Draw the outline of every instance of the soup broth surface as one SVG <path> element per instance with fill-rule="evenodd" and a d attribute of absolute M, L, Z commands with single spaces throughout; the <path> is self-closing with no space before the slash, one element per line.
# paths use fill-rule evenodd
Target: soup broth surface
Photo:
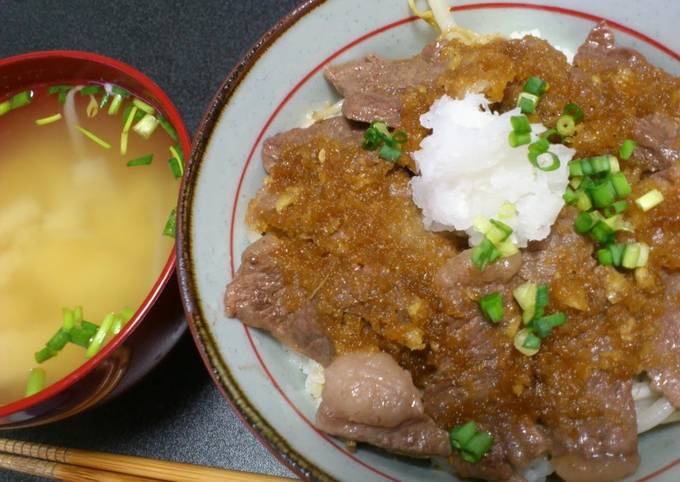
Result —
<path fill-rule="evenodd" d="M 85 320 L 99 324 L 106 313 L 127 307 L 137 309 L 162 269 L 173 246 L 173 239 L 161 234 L 176 199 L 178 184 L 168 167 L 169 147 L 175 143 L 159 125 L 148 141 L 131 131 L 126 156 L 119 153 L 124 107 L 115 115 L 108 115 L 106 106 L 92 119 L 85 114 L 90 97 L 72 92 L 64 105 L 59 103 L 56 95 L 47 95 L 47 87 L 35 87 L 32 104 L 8 112 L 0 118 L 0 280 L 0 305 L 4 314 L 0 319 L 0 406 L 23 398 L 29 371 L 38 365 L 33 356 L 61 326 L 63 307 L 83 306 Z M 49 386 L 85 362 L 85 348 L 68 343 L 58 356 L 43 363 Z M 112 145 L 105 150 L 74 128 L 80 125 Z M 127 167 L 125 162 L 152 153 L 152 165 Z M 65 117 L 50 125 L 38 126 L 34 121 L 60 112 Z"/>

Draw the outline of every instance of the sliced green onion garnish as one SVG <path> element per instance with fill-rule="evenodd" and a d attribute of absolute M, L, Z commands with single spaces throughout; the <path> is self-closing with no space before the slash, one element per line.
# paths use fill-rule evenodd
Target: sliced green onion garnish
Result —
<path fill-rule="evenodd" d="M 619 151 L 619 157 L 624 160 L 629 160 L 632 155 L 636 147 L 636 142 L 630 139 L 625 139 L 622 144 Z"/>
<path fill-rule="evenodd" d="M 34 354 L 35 361 L 40 364 L 57 355 L 57 352 L 53 351 L 53 350 L 46 346 Z"/>
<path fill-rule="evenodd" d="M 626 245 L 625 249 L 622 262 L 622 266 L 626 268 L 631 269 L 637 267 L 639 257 L 641 249 L 639 243 L 634 243 Z"/>
<path fill-rule="evenodd" d="M 460 456 L 468 463 L 475 463 L 479 462 L 492 446 L 495 441 L 490 433 L 481 431 L 476 433 L 472 439 L 465 445 Z"/>
<path fill-rule="evenodd" d="M 630 185 L 627 180 L 625 176 L 622 172 L 613 173 L 610 177 L 610 180 L 614 188 L 619 199 L 623 199 L 627 197 L 631 194 L 632 190 Z"/>
<path fill-rule="evenodd" d="M 578 197 L 575 191 L 569 187 L 567 187 L 563 196 L 564 201 L 568 204 L 572 204 L 575 203 Z"/>
<path fill-rule="evenodd" d="M 70 91 L 73 87 L 72 85 L 53 85 L 55 86 L 50 86 L 48 89 L 48 94 L 52 95 L 53 94 L 57 94 Z"/>
<path fill-rule="evenodd" d="M 119 110 L 123 100 L 123 96 L 119 94 L 115 94 L 109 106 L 108 110 L 108 114 L 111 115 L 115 115 L 117 114 Z"/>
<path fill-rule="evenodd" d="M 470 421 L 465 424 L 451 429 L 449 434 L 452 447 L 460 450 L 469 443 L 469 442 L 474 436 L 478 431 L 476 423 L 474 421 Z"/>
<path fill-rule="evenodd" d="M 388 161 L 395 162 L 401 157 L 401 148 L 397 145 L 392 145 L 385 143 L 380 147 L 379 154 L 380 157 Z"/>
<path fill-rule="evenodd" d="M 75 315 L 73 310 L 64 307 L 63 311 L 62 328 L 65 333 L 70 333 L 76 325 L 76 320 Z"/>
<path fill-rule="evenodd" d="M 107 92 L 105 92 L 105 93 L 102 97 L 98 105 L 99 109 L 104 109 L 111 97 L 111 94 Z"/>
<path fill-rule="evenodd" d="M 521 145 L 529 144 L 531 141 L 531 133 L 519 133 L 516 131 L 511 131 L 508 136 L 508 140 L 511 147 L 515 148 Z"/>
<path fill-rule="evenodd" d="M 5 114 L 11 110 L 11 104 L 9 100 L 1 103 L 0 104 L 0 116 L 4 115 Z"/>
<path fill-rule="evenodd" d="M 615 200 L 617 196 L 615 188 L 609 180 L 605 180 L 605 181 L 596 185 L 589 189 L 589 193 L 593 204 L 596 208 L 604 208 L 612 204 Z"/>
<path fill-rule="evenodd" d="M 183 175 L 184 170 L 182 161 L 176 158 L 177 157 L 173 157 L 167 160 L 170 167 L 172 173 L 175 179 L 180 179 Z"/>
<path fill-rule="evenodd" d="M 69 341 L 69 334 L 61 327 L 46 344 L 47 347 L 56 352 L 60 352 Z"/>
<path fill-rule="evenodd" d="M 532 94 L 536 96 L 540 96 L 544 94 L 547 90 L 549 86 L 547 82 L 535 76 L 533 76 L 528 78 L 523 88 L 524 92 Z"/>
<path fill-rule="evenodd" d="M 509 257 L 519 252 L 519 248 L 515 244 L 514 245 L 510 239 L 505 239 L 507 240 L 501 242 L 496 245 L 496 247 L 501 257 Z"/>
<path fill-rule="evenodd" d="M 584 116 L 583 111 L 575 103 L 569 103 L 564 106 L 563 113 L 572 117 L 575 123 L 579 123 L 583 120 Z"/>
<path fill-rule="evenodd" d="M 560 162 L 559 157 L 555 154 L 550 151 L 538 154 L 529 152 L 529 159 L 532 165 L 537 168 L 545 172 L 554 171 L 560 167 Z"/>
<path fill-rule="evenodd" d="M 126 322 L 130 321 L 133 317 L 135 313 L 135 312 L 132 308 L 126 307 L 119 312 L 119 314 L 123 319 Z"/>
<path fill-rule="evenodd" d="M 581 176 L 573 176 L 569 181 L 570 186 L 574 189 L 578 189 L 581 185 L 583 181 L 583 177 Z"/>
<path fill-rule="evenodd" d="M 100 146 L 106 149 L 111 148 L 111 145 L 90 131 L 80 126 L 76 126 L 74 127 L 88 138 Z"/>
<path fill-rule="evenodd" d="M 589 196 L 583 191 L 579 191 L 575 194 L 577 194 L 576 207 L 581 211 L 589 211 L 592 207 L 592 202 Z"/>
<path fill-rule="evenodd" d="M 176 231 L 176 210 L 177 209 L 173 208 L 170 213 L 167 220 L 163 230 L 163 235 L 170 237 L 175 237 Z"/>
<path fill-rule="evenodd" d="M 537 286 L 536 299 L 536 304 L 534 318 L 537 318 L 542 316 L 545 308 L 548 304 L 549 300 L 549 288 L 547 284 L 544 283 Z"/>
<path fill-rule="evenodd" d="M 114 313 L 108 313 L 105 317 L 102 323 L 97 332 L 94 336 L 85 354 L 86 358 L 91 358 L 97 354 L 101 349 L 106 338 L 109 333 L 115 317 Z"/>
<path fill-rule="evenodd" d="M 117 86 L 112 86 L 111 90 L 115 95 L 119 95 L 124 98 L 130 96 L 130 93 L 125 89 L 121 87 Z"/>
<path fill-rule="evenodd" d="M 591 236 L 600 244 L 606 244 L 610 242 L 614 239 L 615 231 L 610 227 L 603 221 L 597 221 L 590 231 Z"/>
<path fill-rule="evenodd" d="M 25 392 L 25 396 L 28 397 L 33 395 L 41 391 L 45 388 L 46 380 L 46 373 L 44 369 L 39 367 L 32 369 L 29 375 Z"/>
<path fill-rule="evenodd" d="M 150 114 L 146 114 L 133 128 L 136 133 L 145 139 L 149 139 L 157 127 L 158 125 L 158 120 L 154 116 Z"/>
<path fill-rule="evenodd" d="M 489 227 L 484 233 L 489 240 L 494 244 L 498 244 L 504 241 L 511 235 L 513 231 L 511 227 L 504 223 L 500 221 L 493 219 L 489 219 Z"/>
<path fill-rule="evenodd" d="M 588 233 L 594 225 L 594 221 L 590 215 L 586 212 L 581 212 L 577 217 L 574 223 L 574 230 L 579 234 L 583 235 Z"/>
<path fill-rule="evenodd" d="M 530 133 L 531 131 L 531 127 L 528 118 L 524 115 L 517 116 L 511 116 L 511 123 L 513 131 L 519 134 Z"/>
<path fill-rule="evenodd" d="M 124 123 L 123 132 L 127 133 L 130 129 L 134 120 L 138 110 L 137 106 L 133 105 L 128 109 L 126 109 L 124 117 Z"/>
<path fill-rule="evenodd" d="M 155 112 L 155 109 L 150 105 L 140 100 L 140 99 L 135 98 L 132 100 L 132 104 L 140 110 L 146 113 L 147 114 L 152 114 L 152 116 Z"/>
<path fill-rule="evenodd" d="M 550 335 L 550 334 L 554 328 L 563 325 L 566 321 L 566 316 L 564 313 L 558 312 L 535 319 L 532 322 L 532 327 L 535 333 L 538 337 L 543 339 Z"/>
<path fill-rule="evenodd" d="M 572 136 L 575 132 L 575 122 L 572 116 L 566 114 L 563 115 L 557 120 L 556 125 L 557 132 L 564 137 Z"/>
<path fill-rule="evenodd" d="M 79 93 L 83 96 L 94 95 L 99 93 L 102 89 L 102 87 L 98 85 L 89 85 L 80 89 Z"/>
<path fill-rule="evenodd" d="M 481 310 L 486 319 L 494 323 L 502 321 L 504 314 L 503 300 L 500 292 L 494 292 L 480 298 L 479 303 Z"/>
<path fill-rule="evenodd" d="M 84 331 L 93 335 L 99 330 L 99 325 L 90 322 L 85 320 L 84 319 L 81 323 L 81 327 Z"/>
<path fill-rule="evenodd" d="M 169 150 L 172 156 L 182 161 L 184 160 L 183 152 L 181 146 L 178 144 L 173 145 L 175 146 L 171 146 L 170 145 Z"/>
<path fill-rule="evenodd" d="M 28 105 L 32 101 L 33 93 L 32 91 L 25 91 L 14 95 L 9 99 L 10 103 L 11 109 L 16 109 Z"/>
<path fill-rule="evenodd" d="M 518 102 L 517 104 L 520 108 L 522 113 L 526 114 L 530 114 L 535 112 L 536 106 L 539 100 L 539 97 L 530 93 L 523 92 L 518 95 Z"/>
<path fill-rule="evenodd" d="M 132 160 L 128 161 L 126 165 L 129 167 L 132 167 L 146 165 L 150 165 L 152 162 L 153 158 L 153 154 L 147 154 L 149 155 L 142 156 Z"/>
<path fill-rule="evenodd" d="M 524 328 L 516 332 L 513 343 L 516 349 L 525 356 L 532 356 L 539 352 L 540 346 L 540 339 L 528 328 Z"/>
<path fill-rule="evenodd" d="M 92 333 L 88 331 L 81 327 L 75 327 L 69 334 L 69 341 L 74 344 L 82 347 L 87 349 L 90 345 L 92 338 L 96 332 Z"/>
<path fill-rule="evenodd" d="M 401 145 L 406 142 L 407 138 L 406 133 L 399 131 L 390 133 L 387 125 L 381 121 L 374 121 L 364 133 L 364 138 L 362 144 L 363 149 L 374 150 L 380 148 L 379 152 L 379 156 L 384 159 L 395 163 L 401 155 Z"/>
<path fill-rule="evenodd" d="M 114 336 L 120 333 L 124 325 L 124 322 L 122 318 L 118 315 L 116 315 L 113 322 L 111 329 L 111 332 Z"/>
<path fill-rule="evenodd" d="M 176 142 L 178 141 L 178 137 L 177 133 L 175 129 L 169 121 L 162 117 L 161 116 L 158 120 L 161 126 L 171 138 L 172 140 Z"/>
<path fill-rule="evenodd" d="M 608 218 L 618 214 L 622 213 L 627 209 L 629 205 L 628 201 L 624 200 L 614 202 L 612 205 L 606 207 L 603 211 L 603 214 Z"/>
<path fill-rule="evenodd" d="M 635 200 L 635 204 L 644 212 L 646 212 L 658 205 L 662 202 L 664 198 L 662 193 L 658 189 L 653 189 L 648 192 Z"/>
<path fill-rule="evenodd" d="M 41 118 L 35 120 L 35 124 L 39 126 L 47 125 L 58 121 L 62 119 L 62 113 L 58 113 L 53 115 Z"/>
<path fill-rule="evenodd" d="M 481 271 L 489 264 L 500 258 L 500 253 L 492 242 L 485 236 L 480 244 L 479 244 L 473 248 L 471 258 L 474 265 Z"/>
<path fill-rule="evenodd" d="M 529 322 L 534 317 L 536 305 L 537 291 L 537 286 L 535 283 L 527 282 L 520 285 L 513 290 L 513 296 L 523 311 L 523 320 L 525 324 Z"/>
<path fill-rule="evenodd" d="M 610 266 L 614 265 L 613 256 L 610 250 L 606 248 L 601 249 L 597 250 L 596 254 L 599 264 L 606 266 Z"/>

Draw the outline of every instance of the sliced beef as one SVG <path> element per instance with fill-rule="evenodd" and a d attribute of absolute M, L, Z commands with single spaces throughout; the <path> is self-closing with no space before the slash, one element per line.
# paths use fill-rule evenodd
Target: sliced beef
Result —
<path fill-rule="evenodd" d="M 678 304 L 680 293 L 680 274 L 674 274 L 663 277 L 666 285 L 666 305 L 661 317 L 654 321 L 653 338 L 646 357 L 645 367 L 652 381 L 652 386 L 663 393 L 676 408 L 680 410 L 680 313 Z"/>
<path fill-rule="evenodd" d="M 367 442 L 394 452 L 417 457 L 446 456 L 451 451 L 447 433 L 435 426 L 434 422 L 424 412 L 420 394 L 412 381 L 410 373 L 403 369 L 386 352 L 372 353 L 352 353 L 338 357 L 325 371 L 326 382 L 322 395 L 322 401 L 317 414 L 317 426 L 325 432 L 352 440 Z"/>
<path fill-rule="evenodd" d="M 348 142 L 356 144 L 361 144 L 363 137 L 364 128 L 360 125 L 349 120 L 344 117 L 336 117 L 320 121 L 306 128 L 296 128 L 273 136 L 264 141 L 262 157 L 265 170 L 269 172 L 272 166 L 278 161 L 283 149 L 289 148 L 307 143 L 318 137 L 323 137 L 331 139 L 341 143 Z"/>
<path fill-rule="evenodd" d="M 680 115 L 674 118 L 667 114 L 658 112 L 636 120 L 634 129 L 633 138 L 637 143 L 637 148 L 631 162 L 649 171 L 657 171 L 667 169 L 680 160 Z"/>
<path fill-rule="evenodd" d="M 561 414 L 559 424 L 552 431 L 554 446 L 551 461 L 558 475 L 568 482 L 607 482 L 621 479 L 635 471 L 639 463 L 639 456 L 637 450 L 637 429 L 635 407 L 631 392 L 632 382 L 613 381 L 604 373 L 595 371 L 581 391 L 578 410 Z"/>
<path fill-rule="evenodd" d="M 526 363 L 528 358 L 515 356 L 513 346 L 502 333 L 500 329 L 478 316 L 467 320 L 451 320 L 447 331 L 450 344 L 460 348 L 450 358 L 438 359 L 438 370 L 426 387 L 423 396 L 426 412 L 441 426 L 450 427 L 459 425 L 469 420 L 475 420 L 481 429 L 488 431 L 493 435 L 495 442 L 490 451 L 476 464 L 467 463 L 457 456 L 451 458 L 457 473 L 464 477 L 481 478 L 488 480 L 507 480 L 518 476 L 522 469 L 549 450 L 550 440 L 548 434 L 528 416 L 518 413 L 502 400 L 514 391 L 514 385 L 522 382 L 523 377 L 514 378 L 519 371 L 515 365 Z"/>
<path fill-rule="evenodd" d="M 238 319 L 250 326 L 266 330 L 285 344 L 325 365 L 329 364 L 335 354 L 334 345 L 316 321 L 316 309 L 312 301 L 292 312 L 284 302 L 285 287 L 282 275 L 277 263 L 275 254 L 283 242 L 273 235 L 269 234 L 252 244 L 243 252 L 242 264 L 231 283 L 227 287 L 225 298 L 225 309 L 227 316 Z"/>
<path fill-rule="evenodd" d="M 407 87 L 427 83 L 437 78 L 447 67 L 447 61 L 438 56 L 438 48 L 436 44 L 430 44 L 419 54 L 406 60 L 391 60 L 372 55 L 342 64 L 329 67 L 325 72 L 326 77 L 345 98 L 342 109 L 345 116 L 356 121 L 369 122 L 381 120 L 394 127 L 400 123 L 400 96 Z"/>

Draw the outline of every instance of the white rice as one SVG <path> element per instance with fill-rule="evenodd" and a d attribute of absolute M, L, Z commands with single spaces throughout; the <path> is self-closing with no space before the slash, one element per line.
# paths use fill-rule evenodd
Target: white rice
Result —
<path fill-rule="evenodd" d="M 526 247 L 528 241 L 544 239 L 548 234 L 564 203 L 562 196 L 568 183 L 568 163 L 576 151 L 561 144 L 552 144 L 549 150 L 560 158 L 560 167 L 553 171 L 545 172 L 531 165 L 528 159 L 528 145 L 511 148 L 507 138 L 512 129 L 510 118 L 521 113 L 518 108 L 500 115 L 491 111 L 488 99 L 482 94 L 469 93 L 460 101 L 445 95 L 433 103 L 429 112 L 420 117 L 421 124 L 433 132 L 420 143 L 420 150 L 412 154 L 419 173 L 411 182 L 414 203 L 421 208 L 426 228 L 435 231 L 465 231 L 469 235 L 472 246 L 481 240 L 482 234 L 473 229 L 474 221 L 479 217 L 500 219 L 513 228 L 512 242 L 520 247 Z M 517 215 L 510 218 L 500 215 L 501 207 L 509 203 L 515 207 Z M 542 124 L 532 124 L 533 141 L 546 129 Z"/>

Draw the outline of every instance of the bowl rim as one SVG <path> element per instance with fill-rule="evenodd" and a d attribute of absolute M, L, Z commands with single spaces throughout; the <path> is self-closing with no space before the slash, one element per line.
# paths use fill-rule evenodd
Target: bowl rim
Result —
<path fill-rule="evenodd" d="M 104 346 L 99 353 L 59 380 L 45 389 L 31 396 L 0 406 L 0 417 L 10 417 L 14 414 L 27 410 L 46 401 L 69 388 L 93 371 L 96 366 L 119 348 L 135 330 L 145 317 L 157 300 L 173 274 L 176 264 L 176 243 L 175 243 L 160 273 L 132 318 L 117 335 Z M 160 86 L 139 70 L 119 60 L 97 53 L 75 50 L 46 50 L 20 54 L 0 59 L 0 69 L 14 64 L 32 60 L 68 58 L 107 66 L 119 71 L 142 85 L 157 101 L 163 112 L 176 130 L 186 159 L 190 151 L 190 136 L 177 108 Z"/>
<path fill-rule="evenodd" d="M 195 271 L 191 254 L 191 227 L 192 211 L 197 182 L 205 153 L 223 111 L 257 62 L 273 43 L 302 18 L 328 0 L 306 0 L 283 17 L 259 38 L 246 52 L 228 74 L 220 85 L 203 115 L 193 138 L 190 166 L 182 182 L 178 207 L 177 234 L 178 274 L 182 302 L 191 333 L 200 355 L 214 383 L 225 399 L 245 425 L 270 452 L 289 469 L 304 480 L 335 480 L 332 476 L 291 447 L 255 408 L 240 388 L 222 357 L 210 329 L 209 324 L 200 307 L 200 298 L 194 276 Z M 626 25 L 601 16 L 566 7 L 522 2 L 476 2 L 452 7 L 453 11 L 511 8 L 551 12 L 594 22 L 603 21 L 615 29 L 652 46 L 680 63 L 680 54 L 653 38 Z M 411 21 L 419 20 L 417 16 L 411 16 L 369 32 L 349 43 L 327 58 L 326 62 L 338 53 L 380 31 Z M 647 481 L 680 464 L 680 458 L 641 478 L 637 482 Z M 309 72 L 288 94 L 281 104 L 273 108 L 273 116 L 282 108 L 282 104 L 310 77 L 318 72 L 318 68 Z M 241 181 L 254 152 L 253 148 L 241 174 Z M 256 146 L 269 125 L 270 118 L 257 139 Z M 393 480 L 389 475 L 380 473 L 388 480 Z M 239 181 L 236 197 L 242 185 Z M 229 240 L 231 251 L 234 244 Z M 230 260 L 234 263 L 233 251 Z"/>

